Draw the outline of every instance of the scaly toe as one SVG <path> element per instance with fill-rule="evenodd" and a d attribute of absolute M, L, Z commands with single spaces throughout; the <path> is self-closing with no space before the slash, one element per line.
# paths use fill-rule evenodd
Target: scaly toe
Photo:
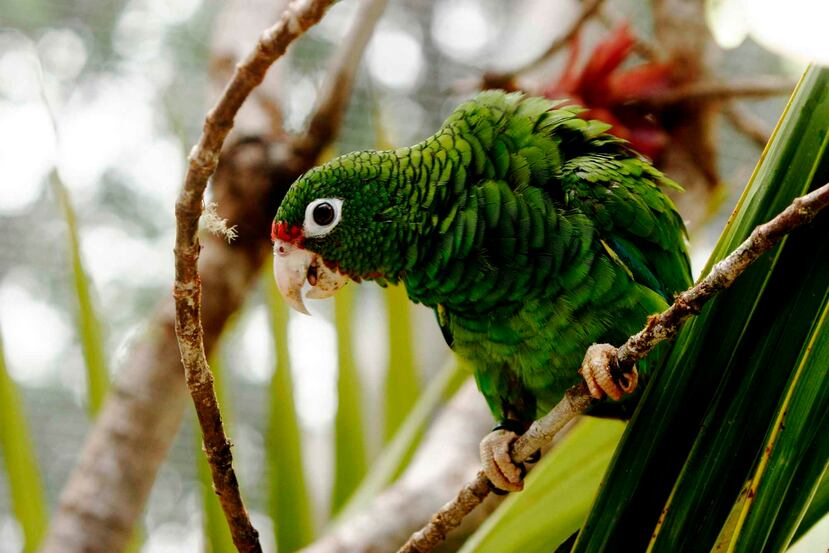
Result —
<path fill-rule="evenodd" d="M 621 382 L 617 382 L 612 373 L 617 365 L 616 348 L 609 344 L 593 344 L 588 349 L 581 367 L 578 372 L 584 379 L 593 398 L 601 399 L 606 395 L 617 401 L 621 399 L 625 393 L 630 393 L 635 389 L 638 382 L 638 374 L 635 369 L 629 373 L 622 375 Z"/>
<path fill-rule="evenodd" d="M 638 371 L 635 366 L 629 373 L 624 373 L 620 376 L 619 381 L 619 385 L 626 394 L 630 394 L 634 392 L 638 385 Z"/>
<path fill-rule="evenodd" d="M 620 400 L 624 394 L 623 390 L 616 382 L 609 370 L 604 367 L 601 369 L 593 373 L 593 375 L 599 387 L 607 396 L 616 401 Z"/>
<path fill-rule="evenodd" d="M 523 471 L 521 467 L 513 462 L 510 455 L 510 447 L 518 436 L 515 432 L 502 429 L 491 432 L 483 439 L 480 445 L 480 453 L 483 469 L 493 486 L 503 491 L 520 491 L 523 487 Z"/>

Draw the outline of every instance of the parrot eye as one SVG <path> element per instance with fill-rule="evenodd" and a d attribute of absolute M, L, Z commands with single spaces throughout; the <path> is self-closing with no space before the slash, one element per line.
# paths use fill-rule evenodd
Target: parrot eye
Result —
<path fill-rule="evenodd" d="M 306 208 L 304 229 L 306 236 L 323 236 L 332 230 L 338 223 L 341 217 L 342 200 L 335 198 L 323 198 L 311 202 Z"/>
<path fill-rule="evenodd" d="M 318 204 L 317 204 L 312 213 L 313 221 L 320 226 L 325 226 L 329 224 L 333 221 L 335 214 L 333 206 L 327 202 L 323 202 Z"/>

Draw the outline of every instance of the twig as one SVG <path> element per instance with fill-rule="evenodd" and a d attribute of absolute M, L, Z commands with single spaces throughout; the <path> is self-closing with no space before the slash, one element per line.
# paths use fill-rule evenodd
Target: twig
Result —
<path fill-rule="evenodd" d="M 201 285 L 197 269 L 200 246 L 198 238 L 198 223 L 203 207 L 203 195 L 208 179 L 216 169 L 221 148 L 233 124 L 234 117 L 248 95 L 262 80 L 271 64 L 283 54 L 290 43 L 321 19 L 331 0 L 309 0 L 304 2 L 296 1 L 289 5 L 278 22 L 263 33 L 254 50 L 237 66 L 231 79 L 215 107 L 207 114 L 201 138 L 190 154 L 184 185 L 176 203 L 176 228 L 174 297 L 176 310 L 176 332 L 187 384 L 193 400 L 203 435 L 204 448 L 210 464 L 214 487 L 229 525 L 235 547 L 241 552 L 260 552 L 261 548 L 256 530 L 251 523 L 239 492 L 237 480 L 232 465 L 231 443 L 226 437 L 213 385 L 213 378 L 206 360 L 200 314 Z"/>
<path fill-rule="evenodd" d="M 652 42 L 642 37 L 640 33 L 636 33 L 633 49 L 636 53 L 646 60 L 655 62 L 660 61 L 661 58 L 659 46 Z M 614 29 L 623 24 L 625 20 L 614 12 L 609 9 L 607 5 L 602 5 L 596 16 L 598 20 L 608 29 Z"/>
<path fill-rule="evenodd" d="M 737 103 L 732 101 L 726 104 L 723 108 L 722 113 L 734 128 L 752 140 L 761 148 L 765 147 L 771 132 L 763 121 Z M 658 61 L 660 57 L 657 45 L 637 35 L 634 50 L 644 58 L 650 61 Z M 607 28 L 614 28 L 620 24 L 619 17 L 609 11 L 604 5 L 596 16 Z"/>
<path fill-rule="evenodd" d="M 367 0 L 360 3 L 354 21 L 354 25 L 340 48 L 331 65 L 331 72 L 322 87 L 313 113 L 309 121 L 306 132 L 294 141 L 293 148 L 299 155 L 306 154 L 310 145 L 329 141 L 334 129 L 338 128 L 345 114 L 345 105 L 349 97 L 340 93 L 341 89 L 351 89 L 362 55 L 375 27 L 387 4 L 387 0 Z"/>
<path fill-rule="evenodd" d="M 754 77 L 723 82 L 718 80 L 704 80 L 689 83 L 646 98 L 640 98 L 636 100 L 659 107 L 689 101 L 712 101 L 733 99 L 738 97 L 747 98 L 761 98 L 778 95 L 789 94 L 797 83 L 789 79 L 772 76 Z"/>
<path fill-rule="evenodd" d="M 788 207 L 770 221 L 755 228 L 749 237 L 726 258 L 714 265 L 708 275 L 694 286 L 678 295 L 672 305 L 660 314 L 650 317 L 644 329 L 627 340 L 617 351 L 620 369 L 624 372 L 630 371 L 636 362 L 646 356 L 658 343 L 675 338 L 686 318 L 699 313 L 704 305 L 719 292 L 729 287 L 748 266 L 793 230 L 810 222 L 820 210 L 829 205 L 829 183 L 806 195 L 795 199 Z M 447 533 L 459 525 L 465 516 L 481 503 L 490 491 L 488 481 L 483 471 L 479 471 L 475 478 L 464 486 L 455 498 L 434 514 L 428 524 L 411 536 L 398 553 L 428 553 L 444 540 Z M 511 455 L 516 464 L 523 462 L 539 449 L 548 444 L 554 435 L 572 419 L 586 411 L 593 401 L 583 381 L 567 390 L 563 399 L 545 416 L 535 421 L 527 431 L 514 442 Z"/>
<path fill-rule="evenodd" d="M 473 479 L 466 484 L 451 501 L 447 503 L 432 516 L 428 524 L 414 533 L 397 553 L 428 553 L 444 541 L 448 532 L 458 527 L 465 517 L 487 497 L 491 490 L 489 480 L 481 469 Z M 518 463 L 523 462 L 544 446 L 548 445 L 561 429 L 578 415 L 583 414 L 593 401 L 584 382 L 568 389 L 560 402 L 542 418 L 535 421 L 526 432 L 514 442 L 511 454 L 514 461 Z"/>
<path fill-rule="evenodd" d="M 669 309 L 649 319 L 647 325 L 642 331 L 628 339 L 618 350 L 619 367 L 624 373 L 632 367 L 635 362 L 643 358 L 660 342 L 672 339 L 676 336 L 682 323 L 691 316 L 699 313 L 706 302 L 719 292 L 731 286 L 738 276 L 754 261 L 771 248 L 786 235 L 795 229 L 810 222 L 820 210 L 829 205 L 829 183 L 803 196 L 795 198 L 789 206 L 770 221 L 755 228 L 747 239 L 723 260 L 714 265 L 709 274 L 693 287 L 679 294 Z"/>
<path fill-rule="evenodd" d="M 585 0 L 582 4 L 580 12 L 571 24 L 569 28 L 550 45 L 547 50 L 538 57 L 525 65 L 513 70 L 514 75 L 531 71 L 537 68 L 570 42 L 579 32 L 587 21 L 594 15 L 601 6 L 604 0 Z"/>
<path fill-rule="evenodd" d="M 514 79 L 517 75 L 535 70 L 554 55 L 574 38 L 588 20 L 593 17 L 601 6 L 604 0 L 584 0 L 579 13 L 564 33 L 557 37 L 541 55 L 522 66 L 513 69 L 507 72 L 486 72 L 482 78 L 482 88 L 500 88 Z"/>
<path fill-rule="evenodd" d="M 752 113 L 736 102 L 730 102 L 723 108 L 723 114 L 735 129 L 746 136 L 757 144 L 760 148 L 764 148 L 768 141 L 771 134 L 771 131 L 763 120 Z"/>
<path fill-rule="evenodd" d="M 147 326 L 154 329 L 140 340 L 119 369 L 108 398 L 87 439 L 62 493 L 42 549 L 44 553 L 107 553 L 124 550 L 135 521 L 140 515 L 159 467 L 164 459 L 180 424 L 186 403 L 186 388 L 182 385 L 182 367 L 174 330 L 173 297 L 168 296 Z M 273 160 L 272 146 L 285 143 L 291 138 L 281 134 L 272 141 L 258 136 L 259 126 L 237 116 L 235 130 L 242 124 L 241 140 L 224 148 L 221 161 L 211 185 L 223 216 L 238 224 L 240 235 L 232 244 L 212 235 L 205 236 L 199 264 L 203 296 L 201 310 L 205 348 L 210 352 L 231 315 L 237 312 L 255 283 L 266 256 L 271 254 L 268 229 L 275 201 L 299 175 L 313 166 L 320 151 L 329 145 L 326 141 L 308 149 L 307 159 L 292 158 L 288 165 Z M 350 97 L 350 89 L 347 85 L 336 88 L 334 94 Z M 324 80 L 331 80 L 337 72 L 333 69 Z M 231 34 L 238 40 L 241 30 L 232 30 Z M 342 50 L 353 47 L 345 43 Z M 229 31 L 226 25 L 219 32 Z"/>

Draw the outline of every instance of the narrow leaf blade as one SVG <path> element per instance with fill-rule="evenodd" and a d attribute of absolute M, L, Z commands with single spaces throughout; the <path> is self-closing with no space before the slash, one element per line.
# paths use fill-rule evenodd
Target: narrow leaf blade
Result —
<path fill-rule="evenodd" d="M 672 492 L 702 427 L 713 433 L 712 419 L 706 420 L 707 414 L 726 404 L 747 367 L 733 364 L 737 346 L 750 347 L 760 339 L 751 323 L 769 315 L 763 311 L 763 298 L 778 264 L 780 246 L 750 267 L 732 288 L 708 303 L 702 314 L 684 326 L 665 365 L 654 376 L 625 435 L 607 476 L 609 484 L 604 487 L 578 540 L 574 552 L 596 552 L 614 548 L 628 550 L 645 550 L 654 532 L 662 539 L 669 519 L 683 509 L 693 512 L 672 536 L 694 541 L 702 525 L 706 526 L 705 540 L 695 541 L 694 548 L 706 550 L 713 540 L 709 532 L 729 514 L 742 486 L 735 469 L 726 476 L 728 487 L 721 487 L 701 477 L 702 486 L 686 485 L 689 502 Z M 767 221 L 814 184 L 815 160 L 822 158 L 829 103 L 829 71 L 813 69 L 806 73 L 793 97 L 712 256 L 709 267 L 736 247 L 757 224 Z M 697 470 L 713 477 L 728 464 L 729 449 L 719 450 L 717 464 L 699 464 Z M 696 492 L 722 494 L 715 506 L 694 495 Z M 764 397 L 764 410 L 776 406 L 780 396 Z M 738 454 L 739 462 L 745 464 L 750 443 Z M 665 548 L 681 546 L 664 537 Z M 662 514 L 671 497 L 667 518 Z M 691 469 L 685 468 L 684 476 L 691 474 Z"/>
<path fill-rule="evenodd" d="M 90 280 L 85 270 L 80 250 L 80 244 L 76 216 L 68 191 L 63 184 L 55 170 L 51 175 L 51 181 L 67 225 L 67 239 L 69 248 L 75 296 L 78 302 L 76 320 L 87 371 L 87 397 L 89 413 L 92 417 L 101 409 L 109 384 L 109 380 L 103 335 L 100 321 L 93 302 Z"/>
<path fill-rule="evenodd" d="M 421 439 L 430 420 L 439 407 L 447 398 L 452 396 L 469 376 L 469 370 L 461 365 L 458 360 L 452 359 L 436 376 L 431 379 L 427 387 L 420 396 L 404 421 L 399 426 L 397 432 L 372 465 L 368 473 L 341 512 L 338 518 L 344 520 L 364 506 L 373 497 L 391 483 L 404 469 L 412 457 Z"/>
<path fill-rule="evenodd" d="M 364 433 L 363 404 L 359 374 L 354 362 L 352 333 L 353 310 L 355 293 L 354 286 L 346 286 L 336 295 L 335 313 L 338 353 L 338 370 L 337 391 L 338 405 L 335 421 L 335 474 L 332 495 L 332 513 L 337 513 L 355 490 L 366 473 L 367 467 L 367 458 Z"/>
<path fill-rule="evenodd" d="M 7 372 L 2 340 L 0 336 L 0 445 L 10 488 L 12 509 L 22 529 L 25 542 L 23 553 L 34 553 L 43 539 L 47 525 L 47 515 L 44 490 L 41 477 L 24 413 L 21 398 L 16 386 Z"/>
<path fill-rule="evenodd" d="M 812 330 L 810 338 L 805 345 L 798 363 L 765 441 L 759 461 L 753 472 L 748 494 L 735 534 L 734 550 L 743 552 L 768 551 L 780 551 L 788 545 L 818 485 L 829 458 L 829 398 L 829 310 L 829 288 L 822 300 L 822 313 Z"/>
<path fill-rule="evenodd" d="M 405 288 L 401 285 L 386 287 L 385 296 L 388 314 L 389 344 L 389 362 L 384 389 L 385 409 L 384 440 L 390 441 L 416 402 L 420 389 L 420 384 L 415 363 L 412 339 L 411 307 Z"/>
<path fill-rule="evenodd" d="M 270 474 L 269 491 L 270 513 L 275 526 L 276 539 L 278 551 L 295 551 L 314 540 L 314 526 L 311 501 L 307 487 L 302 458 L 302 440 L 293 393 L 293 381 L 288 350 L 288 311 L 276 287 L 273 275 L 266 271 L 265 288 L 272 328 L 276 364 L 270 387 L 270 408 L 266 444 L 266 456 Z"/>

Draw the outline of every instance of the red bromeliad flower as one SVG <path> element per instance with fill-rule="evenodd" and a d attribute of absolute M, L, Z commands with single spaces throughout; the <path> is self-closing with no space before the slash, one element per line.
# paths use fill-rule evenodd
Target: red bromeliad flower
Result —
<path fill-rule="evenodd" d="M 667 64 L 648 62 L 629 69 L 619 70 L 620 65 L 630 56 L 636 40 L 627 24 L 623 24 L 597 45 L 580 72 L 577 66 L 580 49 L 578 36 L 573 41 L 565 68 L 559 80 L 543 90 L 542 94 L 550 98 L 566 98 L 588 109 L 581 116 L 586 119 L 598 119 L 613 125 L 610 133 L 629 141 L 635 149 L 653 159 L 657 159 L 668 141 L 668 133 L 659 123 L 657 117 L 637 101 L 660 94 L 671 88 L 670 70 Z"/>

